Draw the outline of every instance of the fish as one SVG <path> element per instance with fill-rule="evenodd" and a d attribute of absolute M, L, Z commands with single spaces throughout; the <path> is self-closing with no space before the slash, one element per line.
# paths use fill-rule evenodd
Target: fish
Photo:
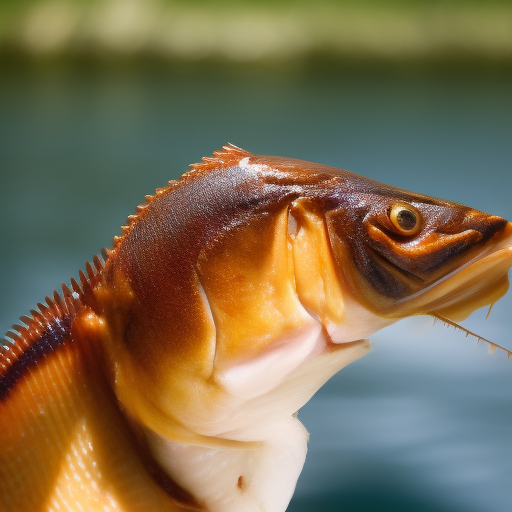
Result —
<path fill-rule="evenodd" d="M 97 256 L 67 285 L 41 303 L 8 332 L 0 350 L 0 511 L 121 511 L 285 512 L 306 458 L 308 434 L 296 413 L 332 375 L 370 351 L 370 335 L 410 315 L 428 315 L 454 326 L 478 308 L 496 303 L 509 289 L 508 271 L 512 264 L 512 223 L 455 203 L 402 190 L 337 168 L 289 158 L 256 155 L 230 144 L 194 165 L 179 179 L 158 190 L 136 209 L 111 248 Z M 485 339 L 491 350 L 509 351 Z"/>

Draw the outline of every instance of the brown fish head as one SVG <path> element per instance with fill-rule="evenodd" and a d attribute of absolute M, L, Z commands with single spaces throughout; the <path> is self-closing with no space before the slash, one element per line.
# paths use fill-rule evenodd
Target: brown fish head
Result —
<path fill-rule="evenodd" d="M 477 308 L 496 302 L 508 289 L 508 270 L 512 264 L 512 225 L 503 218 L 486 214 L 456 203 L 411 193 L 392 187 L 365 180 L 360 190 L 355 189 L 345 195 L 335 208 L 327 212 L 326 216 L 331 245 L 340 269 L 358 301 L 376 314 L 397 319 L 414 314 L 426 314 L 437 313 L 455 320 L 464 318 Z"/>

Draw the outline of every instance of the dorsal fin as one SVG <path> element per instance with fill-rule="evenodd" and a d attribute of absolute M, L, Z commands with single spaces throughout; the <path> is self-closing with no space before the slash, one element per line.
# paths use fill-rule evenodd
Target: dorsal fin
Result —
<path fill-rule="evenodd" d="M 40 340 L 42 334 L 52 329 L 61 328 L 64 320 L 70 321 L 78 309 L 85 306 L 95 310 L 96 302 L 93 289 L 101 279 L 105 261 L 96 255 L 91 262 L 86 263 L 85 272 L 79 271 L 79 280 L 71 279 L 71 290 L 66 284 L 62 284 L 62 293 L 54 292 L 53 297 L 46 296 L 45 304 L 39 303 L 36 310 L 30 310 L 30 316 L 20 316 L 20 324 L 14 324 L 11 330 L 7 332 L 4 339 L 0 339 L 0 380 L 30 348 Z"/>
<path fill-rule="evenodd" d="M 192 172 L 197 171 L 207 171 L 221 167 L 228 167 L 237 163 L 243 158 L 251 156 L 251 153 L 230 143 L 229 143 L 220 150 L 214 152 L 212 157 L 203 157 L 200 163 L 191 164 L 190 167 Z"/>
<path fill-rule="evenodd" d="M 129 232 L 131 227 L 144 213 L 149 204 L 158 197 L 173 190 L 187 181 L 210 171 L 224 167 L 228 167 L 238 163 L 241 159 L 252 155 L 251 153 L 228 142 L 223 148 L 214 152 L 212 157 L 203 157 L 201 163 L 190 164 L 190 170 L 182 175 L 180 180 L 170 180 L 166 186 L 157 189 L 153 195 L 145 195 L 146 201 L 137 206 L 136 213 L 128 216 L 126 224 L 121 226 L 122 234 L 114 237 L 113 252 L 117 248 Z"/>

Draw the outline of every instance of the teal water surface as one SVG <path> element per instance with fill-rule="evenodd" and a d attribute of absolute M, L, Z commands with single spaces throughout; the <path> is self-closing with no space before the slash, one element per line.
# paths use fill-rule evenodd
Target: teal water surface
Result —
<path fill-rule="evenodd" d="M 23 64 L 5 62 L 0 83 L 0 171 L 4 220 L 1 224 L 0 279 L 0 331 L 6 331 L 13 322 L 76 273 L 102 246 L 108 246 L 129 213 L 150 193 L 229 141 L 256 153 L 290 156 L 348 169 L 403 188 L 450 199 L 512 219 L 512 74 L 484 69 L 465 72 L 352 69 L 282 70 L 266 68 L 174 68 L 166 65 L 116 62 Z M 485 349 L 475 350 L 475 341 L 423 319 L 410 319 L 375 335 L 373 351 L 335 376 L 299 414 L 311 434 L 310 452 L 289 511 L 402 512 L 510 512 L 512 505 L 512 360 L 485 356 Z M 488 322 L 483 311 L 465 323 L 469 328 L 512 349 L 510 297 L 497 304 Z"/>

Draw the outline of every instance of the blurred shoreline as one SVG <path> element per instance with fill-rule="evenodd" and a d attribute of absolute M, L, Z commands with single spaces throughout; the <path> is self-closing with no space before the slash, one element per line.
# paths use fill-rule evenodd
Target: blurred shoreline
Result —
<path fill-rule="evenodd" d="M 512 63 L 512 3 L 498 1 L 488 2 L 398 2 L 344 1 L 340 2 L 294 3 L 282 0 L 273 4 L 252 2 L 221 2 L 213 5 L 209 3 L 160 0 L 101 0 L 92 2 L 63 0 L 47 0 L 36 2 L 15 2 L 3 0 L 0 4 L 0 58 L 10 56 L 35 58 L 76 57 L 91 59 L 147 57 L 181 63 L 221 62 L 238 65 L 259 63 L 292 66 L 319 61 L 349 63 L 383 64 L 472 65 L 479 64 L 497 67 L 509 67 Z"/>
<path fill-rule="evenodd" d="M 0 171 L 5 221 L 0 226 L 0 285 L 0 336 L 42 299 L 72 277 L 103 247 L 109 247 L 135 206 L 171 179 L 179 179 L 188 166 L 230 141 L 256 154 L 287 156 L 343 168 L 398 187 L 448 199 L 512 220 L 512 1 L 506 0 L 297 0 L 221 0 L 203 0 L 0 0 Z M 512 374 L 509 360 L 484 356 L 473 340 L 431 323 L 431 318 L 415 318 L 393 325 L 372 337 L 373 351 L 335 376 L 299 414 L 311 436 L 307 462 L 288 512 L 338 512 L 341 506 L 347 512 L 509 512 L 512 499 Z M 511 349 L 510 323 L 511 292 L 494 307 L 489 322 L 484 310 L 467 319 L 463 326 Z"/>

